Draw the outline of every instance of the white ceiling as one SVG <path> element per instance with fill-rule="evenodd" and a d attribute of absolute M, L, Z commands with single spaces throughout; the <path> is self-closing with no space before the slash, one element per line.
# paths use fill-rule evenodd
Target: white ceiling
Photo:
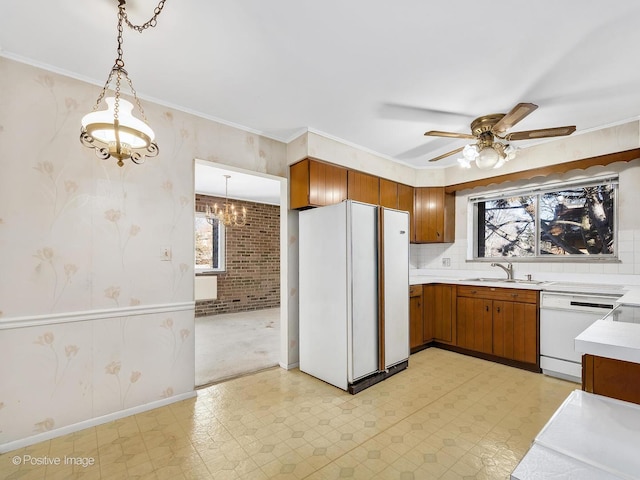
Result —
<path fill-rule="evenodd" d="M 124 35 L 124 61 L 140 97 L 226 122 L 287 142 L 307 129 L 328 134 L 400 162 L 419 167 L 427 166 L 428 159 L 463 145 L 463 140 L 423 137 L 429 129 L 468 133 L 470 120 L 484 114 L 506 112 L 518 102 L 534 102 L 541 107 L 520 123 L 514 131 L 575 124 L 580 132 L 639 118 L 640 68 L 636 55 L 640 40 L 640 3 L 636 0 L 536 0 L 452 1 L 390 0 L 168 0 L 155 28 L 140 34 L 127 29 Z M 115 59 L 117 0 L 74 1 L 70 0 L 0 0 L 0 46 L 3 55 L 63 72 L 102 85 Z M 130 20 L 139 24 L 149 19 L 156 0 L 128 0 Z M 445 166 L 455 162 L 454 156 L 429 166 Z"/>
<path fill-rule="evenodd" d="M 208 162 L 197 160 L 195 164 L 195 192 L 212 196 L 225 197 L 226 193 L 225 175 L 229 175 L 228 184 L 228 197 L 232 199 L 239 199 L 275 205 L 280 205 L 280 181 L 269 177 L 231 170 L 212 165 Z"/>

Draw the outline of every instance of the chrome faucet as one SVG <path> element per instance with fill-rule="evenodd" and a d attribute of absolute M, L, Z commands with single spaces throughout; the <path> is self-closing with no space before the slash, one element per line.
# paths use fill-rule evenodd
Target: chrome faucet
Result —
<path fill-rule="evenodd" d="M 499 267 L 504 270 L 507 274 L 507 280 L 513 280 L 514 278 L 513 264 L 509 262 L 506 267 L 503 265 L 499 263 L 491 263 L 492 268 L 493 267 Z"/>

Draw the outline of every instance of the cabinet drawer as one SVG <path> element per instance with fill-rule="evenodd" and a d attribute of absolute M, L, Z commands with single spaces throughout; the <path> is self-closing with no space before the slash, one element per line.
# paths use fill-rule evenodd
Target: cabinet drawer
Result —
<path fill-rule="evenodd" d="M 486 299 L 508 301 L 527 303 L 537 303 L 539 292 L 535 290 L 477 286 L 461 285 L 457 287 L 457 297 L 463 297 L 482 298 Z"/>
<path fill-rule="evenodd" d="M 421 296 L 422 294 L 422 285 L 410 285 L 409 293 L 411 298 L 412 297 Z"/>

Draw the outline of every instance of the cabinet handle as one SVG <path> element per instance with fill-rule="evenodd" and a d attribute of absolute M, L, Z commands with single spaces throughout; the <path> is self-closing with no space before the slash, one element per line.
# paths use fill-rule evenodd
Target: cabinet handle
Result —
<path fill-rule="evenodd" d="M 497 313 L 500 313 L 501 310 L 500 307 L 497 307 Z"/>
<path fill-rule="evenodd" d="M 489 312 L 489 306 L 487 305 L 485 306 L 486 312 Z"/>
<path fill-rule="evenodd" d="M 477 292 L 477 290 L 471 290 L 472 295 L 473 294 L 476 294 Z"/>
<path fill-rule="evenodd" d="M 518 293 L 513 293 L 511 294 L 513 298 L 518 297 Z"/>

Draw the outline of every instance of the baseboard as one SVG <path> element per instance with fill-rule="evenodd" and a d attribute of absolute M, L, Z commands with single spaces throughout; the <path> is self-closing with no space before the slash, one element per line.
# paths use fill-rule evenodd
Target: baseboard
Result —
<path fill-rule="evenodd" d="M 0 454 L 2 454 L 61 436 L 65 435 L 133 415 L 168 405 L 176 402 L 195 397 L 197 395 L 196 391 L 192 391 L 174 396 L 112 413 L 102 416 L 93 418 L 60 428 L 22 439 L 2 444 L 0 444 Z"/>
<path fill-rule="evenodd" d="M 297 362 L 289 364 L 285 364 L 281 362 L 280 361 L 279 366 L 282 368 L 286 370 L 290 370 L 294 369 L 299 368 L 299 362 Z"/>

